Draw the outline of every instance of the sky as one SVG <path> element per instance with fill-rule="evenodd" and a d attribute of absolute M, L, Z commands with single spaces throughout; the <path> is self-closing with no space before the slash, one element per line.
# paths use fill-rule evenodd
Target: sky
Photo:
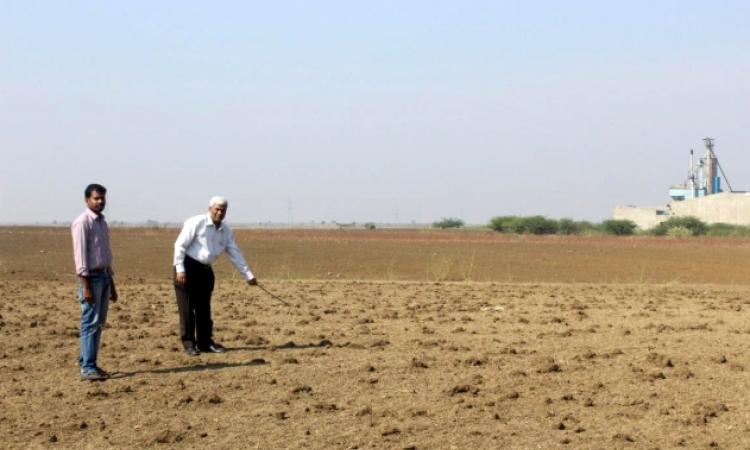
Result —
<path fill-rule="evenodd" d="M 666 205 L 669 187 L 686 179 L 690 148 L 703 153 L 703 137 L 714 137 L 717 155 L 734 190 L 750 190 L 750 128 L 747 124 L 750 90 L 750 1 L 390 1 L 12 1 L 0 0 L 0 223 L 43 223 L 72 221 L 85 207 L 83 189 L 93 181 L 108 187 L 108 220 L 178 222 L 205 211 L 210 197 L 221 194 L 229 199 L 229 222 L 430 222 L 451 216 L 479 225 L 498 215 L 530 215 L 598 221 L 610 218 L 614 205 Z"/>

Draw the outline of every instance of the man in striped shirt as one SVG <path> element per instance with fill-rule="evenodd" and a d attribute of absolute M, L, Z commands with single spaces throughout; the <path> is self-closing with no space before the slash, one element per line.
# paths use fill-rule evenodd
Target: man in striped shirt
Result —
<path fill-rule="evenodd" d="M 78 279 L 78 297 L 81 308 L 80 343 L 79 363 L 82 380 L 94 381 L 107 379 L 111 376 L 97 365 L 97 357 L 103 328 L 106 323 L 109 301 L 116 301 L 118 297 L 113 279 L 112 254 L 110 246 L 108 225 L 102 213 L 106 204 L 106 188 L 98 184 L 91 184 L 84 190 L 87 208 L 71 225 L 75 266 Z"/>

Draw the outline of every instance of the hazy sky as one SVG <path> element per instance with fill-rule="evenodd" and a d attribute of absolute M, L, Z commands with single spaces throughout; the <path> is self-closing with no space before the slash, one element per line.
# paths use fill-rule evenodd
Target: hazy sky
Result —
<path fill-rule="evenodd" d="M 108 219 L 178 221 L 204 211 L 211 195 L 221 194 L 230 198 L 229 222 L 287 221 L 291 201 L 292 221 L 432 221 L 453 215 L 472 223 L 485 223 L 491 216 L 513 214 L 603 220 L 617 204 L 664 205 L 669 186 L 686 178 L 689 148 L 702 151 L 702 137 L 714 136 L 718 155 L 735 190 L 750 190 L 750 25 L 750 1 L 408 1 L 60 1 L 0 1 L 0 223 L 69 221 L 82 211 L 84 185 L 96 181 L 109 187 Z"/>

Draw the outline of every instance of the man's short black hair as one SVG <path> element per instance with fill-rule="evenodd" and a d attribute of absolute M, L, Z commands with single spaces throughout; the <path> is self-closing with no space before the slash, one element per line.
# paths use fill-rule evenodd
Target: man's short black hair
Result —
<path fill-rule="evenodd" d="M 88 199 L 92 194 L 95 191 L 103 195 L 106 195 L 107 189 L 103 186 L 99 184 L 93 183 L 87 186 L 85 190 L 85 198 Z"/>

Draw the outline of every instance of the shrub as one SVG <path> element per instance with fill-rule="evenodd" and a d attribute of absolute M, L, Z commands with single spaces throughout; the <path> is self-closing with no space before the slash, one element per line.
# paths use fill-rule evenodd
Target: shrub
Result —
<path fill-rule="evenodd" d="M 490 219 L 489 227 L 496 231 L 504 233 L 527 234 L 534 234 L 538 235 L 549 234 L 554 234 L 558 232 L 559 227 L 557 221 L 540 216 L 521 217 L 515 216 L 498 216 Z"/>
<path fill-rule="evenodd" d="M 690 230 L 693 236 L 704 235 L 708 232 L 708 225 L 695 217 L 688 216 L 684 217 L 672 217 L 652 228 L 651 233 L 658 236 L 666 236 L 671 228 L 682 227 Z"/>
<path fill-rule="evenodd" d="M 602 231 L 607 234 L 620 235 L 632 235 L 637 227 L 637 225 L 633 221 L 627 220 L 605 220 L 601 225 Z"/>
<path fill-rule="evenodd" d="M 559 227 L 557 221 L 541 216 L 531 216 L 523 219 L 522 224 L 525 233 L 529 233 L 538 235 L 557 234 Z"/>
<path fill-rule="evenodd" d="M 577 223 L 579 230 L 579 234 L 592 234 L 600 232 L 601 225 L 592 223 L 588 221 L 581 221 Z"/>
<path fill-rule="evenodd" d="M 368 222 L 364 224 L 364 228 L 368 230 L 372 230 L 376 229 L 376 224 L 372 222 Z"/>
<path fill-rule="evenodd" d="M 666 235 L 672 238 L 685 238 L 693 236 L 693 232 L 689 228 L 682 226 L 678 226 L 669 228 Z"/>
<path fill-rule="evenodd" d="M 724 223 L 716 223 L 709 225 L 707 235 L 712 236 L 719 236 L 723 237 L 728 236 L 735 236 L 738 230 L 737 229 L 738 226 L 730 224 Z"/>
<path fill-rule="evenodd" d="M 750 235 L 750 227 L 746 226 L 729 224 L 725 223 L 716 223 L 708 225 L 707 235 L 710 236 L 724 237 L 731 236 L 746 236 Z"/>
<path fill-rule="evenodd" d="M 581 227 L 580 223 L 568 218 L 563 218 L 558 221 L 558 233 L 562 235 L 576 235 L 581 233 Z"/>
<path fill-rule="evenodd" d="M 443 229 L 456 228 L 460 228 L 465 225 L 462 219 L 455 218 L 444 218 L 439 221 L 433 223 L 432 226 L 435 228 Z"/>
<path fill-rule="evenodd" d="M 514 216 L 498 216 L 491 219 L 489 223 L 489 227 L 495 231 L 503 233 L 518 233 L 519 226 L 521 218 Z"/>
<path fill-rule="evenodd" d="M 492 218 L 487 226 L 491 229 L 503 233 L 528 234 L 544 235 L 549 234 L 572 235 L 590 235 L 603 233 L 617 235 L 633 235 L 638 226 L 630 220 L 607 220 L 600 224 L 596 224 L 588 221 L 578 221 L 568 218 L 563 218 L 558 221 L 538 215 L 525 217 L 513 216 L 497 216 Z"/>

